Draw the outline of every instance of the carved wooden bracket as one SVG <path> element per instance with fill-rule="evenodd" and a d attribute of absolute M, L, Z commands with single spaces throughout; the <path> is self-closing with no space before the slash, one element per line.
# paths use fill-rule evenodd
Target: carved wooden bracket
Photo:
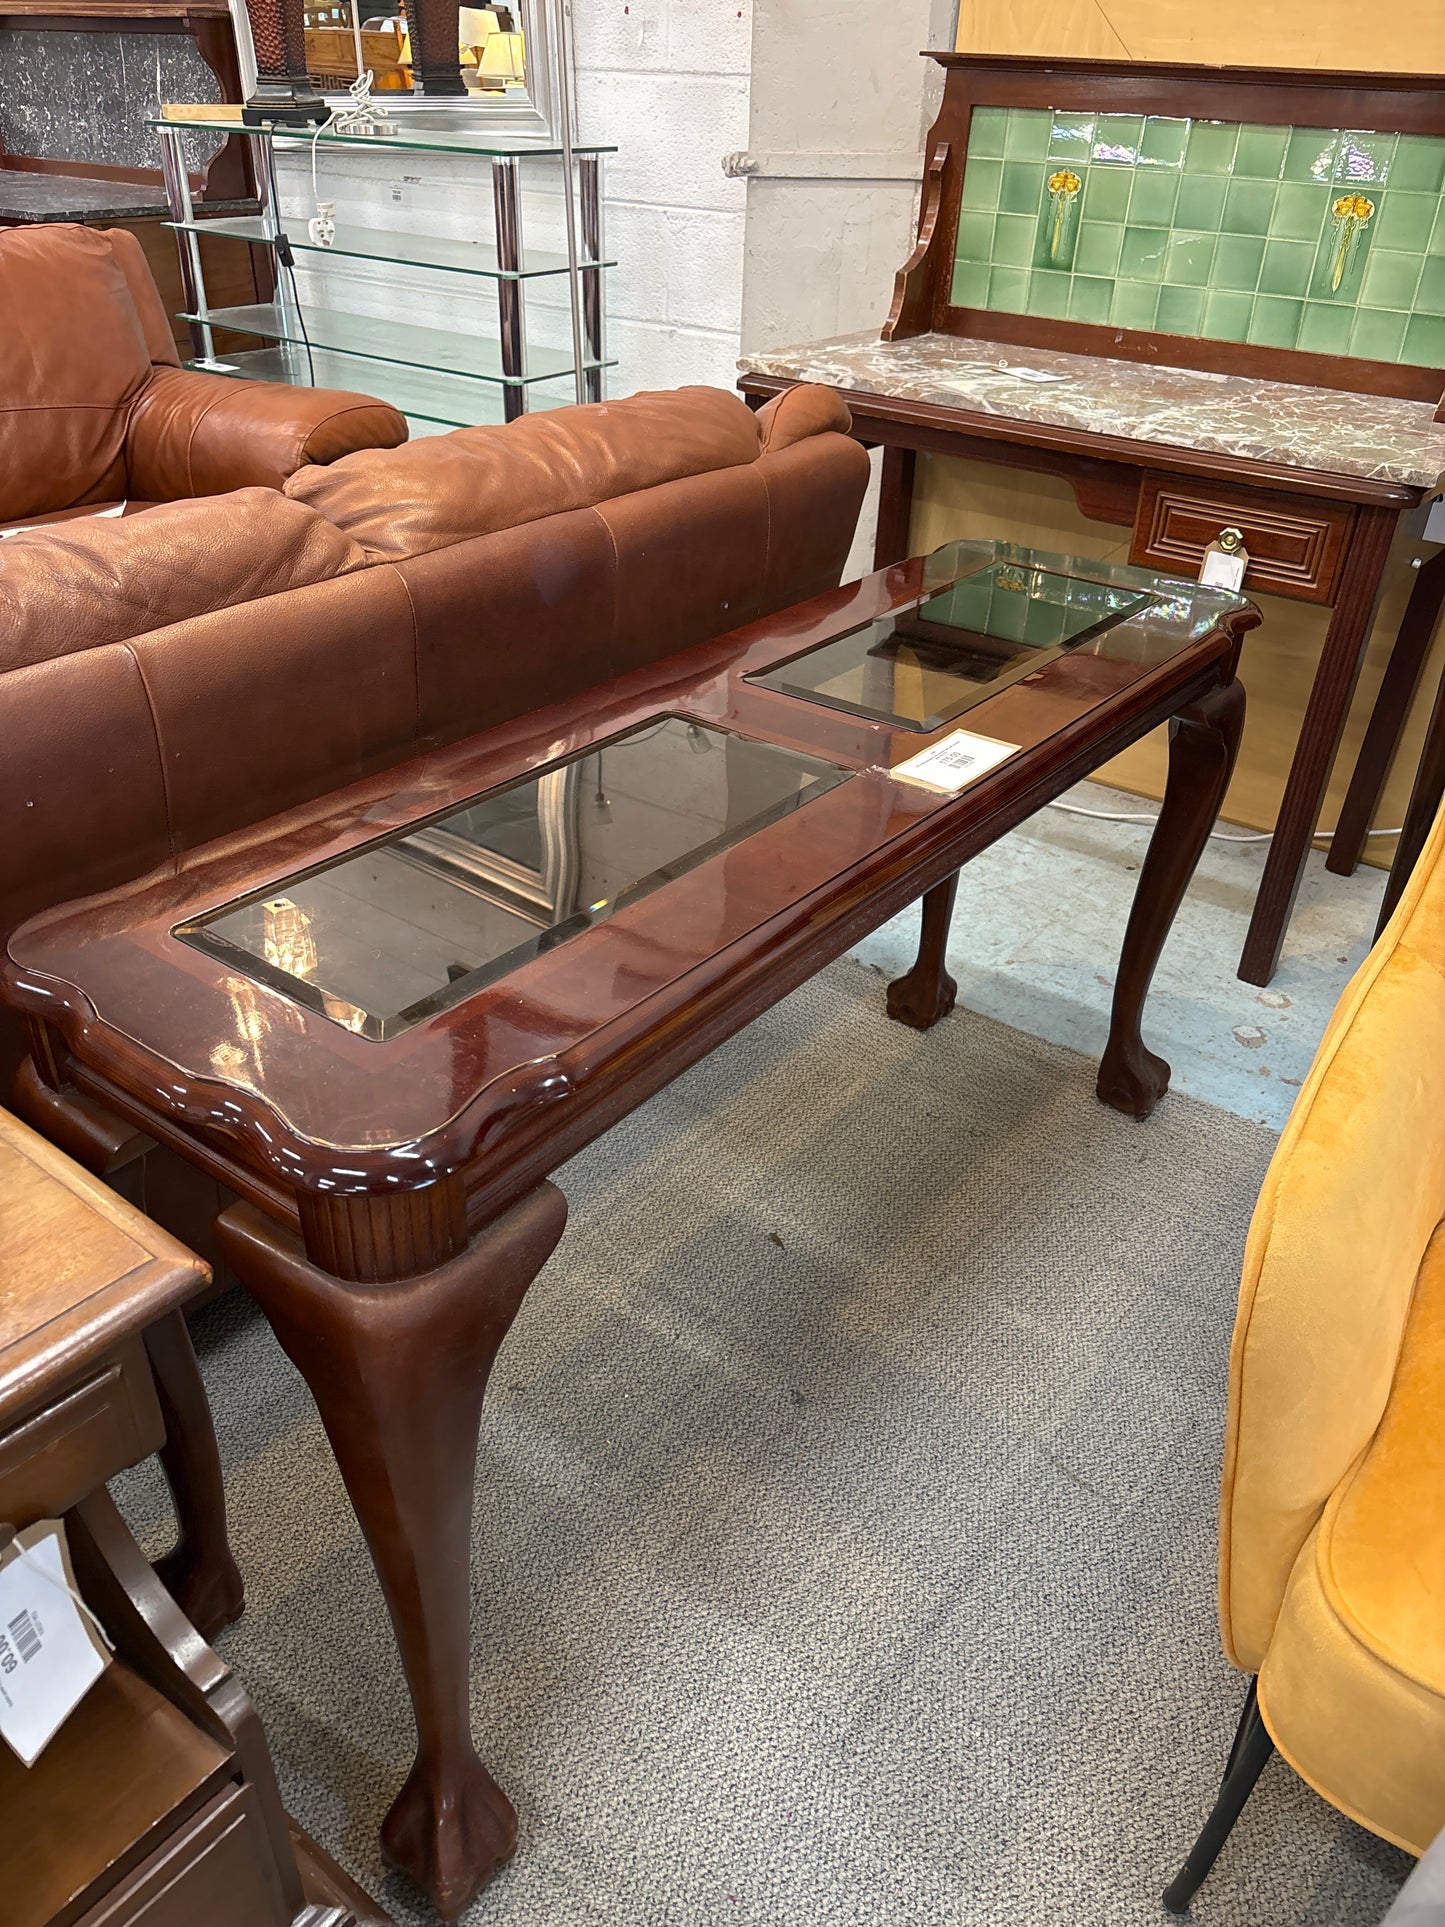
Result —
<path fill-rule="evenodd" d="M 905 339 L 926 331 L 930 323 L 928 259 L 935 235 L 942 206 L 944 173 L 950 151 L 948 141 L 940 141 L 933 150 L 925 171 L 917 242 L 913 251 L 896 275 L 892 307 L 881 332 L 882 340 Z"/>

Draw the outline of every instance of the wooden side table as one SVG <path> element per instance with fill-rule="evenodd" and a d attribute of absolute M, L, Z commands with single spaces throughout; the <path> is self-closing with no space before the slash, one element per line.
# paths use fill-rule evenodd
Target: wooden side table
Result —
<path fill-rule="evenodd" d="M 105 1490 L 105 1481 L 163 1446 L 166 1429 L 147 1350 L 146 1331 L 170 1325 L 169 1343 L 188 1345 L 179 1309 L 207 1280 L 200 1261 L 13 1117 L 0 1111 L 0 1516 L 5 1536 L 42 1518 L 63 1517 L 80 1591 L 113 1640 L 116 1656 L 30 1768 L 0 1744 L 0 1916 L 12 1927 L 367 1927 L 386 1918 L 285 1816 L 260 1724 L 241 1686 L 166 1594 Z"/>

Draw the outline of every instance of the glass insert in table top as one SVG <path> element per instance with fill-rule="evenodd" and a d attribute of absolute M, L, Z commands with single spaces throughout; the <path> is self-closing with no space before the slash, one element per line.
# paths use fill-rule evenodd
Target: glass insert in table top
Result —
<path fill-rule="evenodd" d="M 854 772 L 802 753 L 668 715 L 506 787 L 485 793 L 443 817 L 365 847 L 336 863 L 277 882 L 262 892 L 176 929 L 177 937 L 368 1038 L 389 1038 L 482 988 L 844 781 Z"/>
<path fill-rule="evenodd" d="M 765 687 L 855 714 L 927 733 L 1075 648 L 1149 607 L 1155 599 L 1147 593 L 1011 563 L 999 563 L 968 576 L 917 605 L 818 646 L 770 670 L 756 672 L 748 679 Z"/>

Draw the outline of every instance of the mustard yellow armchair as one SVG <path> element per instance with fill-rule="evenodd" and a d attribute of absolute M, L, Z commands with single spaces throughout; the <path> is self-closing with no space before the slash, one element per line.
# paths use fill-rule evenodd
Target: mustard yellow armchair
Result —
<path fill-rule="evenodd" d="M 1234 1665 L 1254 1676 L 1217 1803 L 1186 1863 L 1163 1897 L 1170 1911 L 1183 1912 L 1211 1866 L 1274 1747 L 1330 1803 L 1377 1834 L 1417 1855 L 1445 1825 L 1445 812 L 1439 817 L 1390 923 L 1341 998 L 1274 1156 L 1251 1224 L 1232 1348 L 1220 1526 L 1220 1613 L 1224 1650 Z"/>

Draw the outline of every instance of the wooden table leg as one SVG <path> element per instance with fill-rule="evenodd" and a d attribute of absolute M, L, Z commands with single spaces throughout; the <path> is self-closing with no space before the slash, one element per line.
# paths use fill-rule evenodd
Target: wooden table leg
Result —
<path fill-rule="evenodd" d="M 223 1476 L 210 1408 L 183 1314 L 178 1310 L 146 1330 L 145 1341 L 167 1434 L 159 1456 L 171 1493 L 180 1537 L 172 1551 L 154 1563 L 157 1576 L 190 1622 L 208 1643 L 244 1610 L 244 1585 L 229 1546 Z"/>
<path fill-rule="evenodd" d="M 492 1364 L 528 1287 L 562 1236 L 567 1204 L 557 1188 L 545 1182 L 437 1267 L 390 1283 L 343 1280 L 310 1260 L 299 1241 L 249 1204 L 232 1206 L 217 1222 L 222 1247 L 312 1391 L 382 1584 L 413 1704 L 419 1741 L 415 1763 L 382 1824 L 383 1855 L 421 1887 L 444 1919 L 453 1920 L 514 1849 L 516 1825 L 514 1810 L 475 1754 L 470 1723 L 470 1555 L 473 1481 L 483 1397 Z"/>
<path fill-rule="evenodd" d="M 1378 602 L 1383 573 L 1398 512 L 1387 505 L 1362 507 L 1349 549 L 1277 820 L 1238 971 L 1241 980 L 1263 985 L 1272 979 L 1301 879 Z"/>
<path fill-rule="evenodd" d="M 885 568 L 911 555 L 911 520 L 917 455 L 912 449 L 884 446 L 874 557 L 874 569 Z"/>
<path fill-rule="evenodd" d="M 1445 795 L 1445 677 L 1441 680 L 1424 740 L 1420 761 L 1388 879 L 1374 935 L 1380 936 L 1395 908 L 1425 844 Z"/>
<path fill-rule="evenodd" d="M 925 894 L 922 900 L 922 921 L 917 959 L 908 972 L 888 985 L 886 1005 L 888 1017 L 920 1030 L 930 1028 L 953 1009 L 958 985 L 945 968 L 945 955 L 960 873 L 956 871 Z"/>
<path fill-rule="evenodd" d="M 1244 721 L 1245 699 L 1242 684 L 1232 679 L 1171 720 L 1168 773 L 1162 806 L 1140 873 L 1116 976 L 1109 1036 L 1095 1086 L 1100 1100 L 1118 1110 L 1140 1118 L 1147 1117 L 1169 1086 L 1170 1066 L 1144 1045 L 1141 1033 L 1142 1008 L 1165 941 L 1217 817 L 1233 770 Z"/>
<path fill-rule="evenodd" d="M 1366 731 L 1325 864 L 1335 874 L 1352 875 L 1357 867 L 1417 688 L 1445 600 L 1445 551 L 1443 547 L 1419 566 Z"/>

